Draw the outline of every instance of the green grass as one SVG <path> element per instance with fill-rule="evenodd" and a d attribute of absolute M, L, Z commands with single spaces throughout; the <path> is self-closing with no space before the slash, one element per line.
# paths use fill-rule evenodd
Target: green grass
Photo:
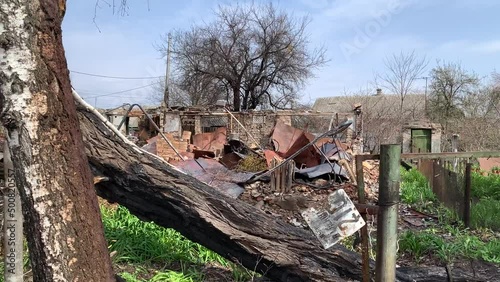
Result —
<path fill-rule="evenodd" d="M 204 277 L 203 268 L 208 265 L 218 271 L 231 273 L 232 277 L 224 276 L 238 282 L 248 281 L 258 275 L 247 270 L 239 265 L 228 261 L 224 258 L 202 246 L 187 239 L 173 229 L 167 229 L 152 223 L 142 221 L 130 213 L 127 209 L 122 207 L 112 208 L 102 206 L 101 211 L 105 234 L 109 247 L 109 251 L 114 254 L 112 258 L 118 274 L 128 282 L 141 282 L 145 281 L 154 282 L 196 282 L 203 281 Z M 24 261 L 25 271 L 30 270 L 27 248 L 25 243 Z M 0 282 L 4 281 L 3 274 L 4 268 L 3 260 L 0 264 Z"/>
<path fill-rule="evenodd" d="M 430 229 L 421 232 L 411 231 L 406 231 L 399 236 L 399 253 L 406 253 L 412 256 L 414 260 L 418 263 L 425 257 L 437 259 L 443 263 L 449 263 L 461 258 L 476 259 L 480 259 L 489 262 L 500 264 L 500 238 L 489 238 L 486 240 L 482 240 L 476 235 L 466 230 L 461 230 L 449 226 L 440 230 Z"/>
<path fill-rule="evenodd" d="M 207 264 L 230 270 L 233 274 L 234 281 L 247 281 L 254 275 L 250 272 L 202 246 L 187 239 L 173 229 L 167 229 L 152 223 L 142 221 L 133 215 L 125 208 L 119 206 L 115 209 L 101 207 L 105 234 L 109 247 L 110 252 L 114 252 L 113 263 L 120 265 L 134 265 L 138 267 L 134 273 L 126 272 L 120 274 L 128 282 L 144 281 L 163 281 L 194 282 L 203 280 L 203 275 L 200 270 Z M 146 275 L 142 269 L 149 268 L 158 269 L 159 265 L 163 269 L 147 280 L 138 279 Z M 168 269 L 173 265 L 180 265 L 180 269 Z"/>
<path fill-rule="evenodd" d="M 481 173 L 473 172 L 471 182 L 472 185 L 471 190 L 472 197 L 471 214 L 471 226 L 475 228 L 486 227 L 499 231 L 500 229 L 500 175 L 491 173 L 484 175 Z"/>
<path fill-rule="evenodd" d="M 406 254 L 410 256 L 418 263 L 425 258 L 433 259 L 447 264 L 462 258 L 483 260 L 489 262 L 500 264 L 500 238 L 494 235 L 493 230 L 500 228 L 500 202 L 497 197 L 500 189 L 500 179 L 497 175 L 485 176 L 474 173 L 472 180 L 472 193 L 479 201 L 472 204 L 471 220 L 472 224 L 477 230 L 466 229 L 455 213 L 440 204 L 428 184 L 427 180 L 421 173 L 414 169 L 408 171 L 401 169 L 401 200 L 405 203 L 411 205 L 416 208 L 434 214 L 439 218 L 437 224 L 428 226 L 426 230 L 420 231 L 408 230 L 399 235 L 399 255 Z M 481 228 L 486 225 L 487 229 Z"/>
<path fill-rule="evenodd" d="M 485 198 L 489 198 L 500 201 L 500 175 L 496 174 L 483 175 L 479 173 L 475 172 L 472 175 L 471 183 L 472 185 L 472 197 L 478 199 Z"/>
<path fill-rule="evenodd" d="M 401 200 L 409 205 L 434 203 L 438 200 L 430 187 L 426 178 L 419 171 L 415 169 L 408 170 L 401 168 L 401 185 L 400 189 L 401 193 Z"/>
<path fill-rule="evenodd" d="M 475 228 L 486 227 L 490 228 L 494 230 L 500 230 L 500 201 L 492 198 L 481 198 L 476 204 L 472 204 L 471 211 L 471 227 Z"/>
<path fill-rule="evenodd" d="M 486 227 L 495 230 L 500 230 L 500 175 L 494 174 L 483 175 L 474 171 L 472 174 L 472 191 L 473 202 L 471 206 L 471 226 L 474 228 Z M 453 211 L 448 210 L 439 205 L 438 201 L 427 180 L 418 170 L 414 169 L 408 170 L 401 169 L 401 198 L 402 202 L 410 205 L 422 211 L 429 212 L 437 215 L 442 218 L 444 212 L 444 217 L 456 219 L 457 215 L 452 215 Z"/>

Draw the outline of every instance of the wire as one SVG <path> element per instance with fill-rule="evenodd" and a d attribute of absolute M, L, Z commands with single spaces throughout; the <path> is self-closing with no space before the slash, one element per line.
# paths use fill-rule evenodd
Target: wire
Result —
<path fill-rule="evenodd" d="M 100 74 L 95 74 L 70 70 L 71 73 L 95 77 L 107 78 L 114 79 L 125 79 L 132 80 L 137 79 L 135 80 L 143 79 L 147 79 L 162 78 L 166 76 L 160 76 L 142 77 L 131 77 L 113 76 L 102 75 Z"/>
<path fill-rule="evenodd" d="M 159 84 L 159 82 L 155 82 L 155 83 L 148 84 L 148 85 L 135 88 L 129 89 L 124 90 L 110 93 L 98 95 L 93 96 L 85 97 L 86 99 L 102 97 L 106 96 L 110 96 L 113 95 L 127 92 L 144 88 L 149 87 L 156 84 Z"/>

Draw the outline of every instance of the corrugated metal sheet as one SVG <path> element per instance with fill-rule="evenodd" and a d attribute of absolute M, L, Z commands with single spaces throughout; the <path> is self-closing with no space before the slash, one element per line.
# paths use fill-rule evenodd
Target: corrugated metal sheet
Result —
<path fill-rule="evenodd" d="M 177 168 L 186 173 L 207 184 L 222 193 L 233 198 L 237 198 L 245 190 L 236 183 L 243 183 L 250 179 L 255 174 L 231 171 L 215 160 L 211 159 L 200 158 L 196 160 L 178 161 L 170 162 Z"/>
<path fill-rule="evenodd" d="M 217 128 L 214 132 L 210 132 L 197 134 L 193 136 L 193 143 L 198 149 L 203 150 L 210 151 L 214 151 L 218 149 L 222 151 L 224 148 L 224 144 L 226 144 L 226 130 L 225 126 L 220 128 Z"/>
<path fill-rule="evenodd" d="M 304 131 L 285 124 L 279 121 L 274 128 L 271 138 L 276 151 L 281 157 L 286 158 L 290 156 L 308 144 L 314 137 L 313 135 Z M 307 167 L 312 167 L 320 164 L 320 153 L 312 146 L 311 146 L 297 156 L 294 160 L 298 166 L 304 165 Z"/>

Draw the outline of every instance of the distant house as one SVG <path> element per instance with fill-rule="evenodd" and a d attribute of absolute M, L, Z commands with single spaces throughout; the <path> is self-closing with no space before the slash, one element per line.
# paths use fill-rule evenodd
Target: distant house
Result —
<path fill-rule="evenodd" d="M 360 95 L 344 96 L 324 97 L 316 99 L 312 110 L 324 113 L 347 113 L 352 112 L 356 108 L 361 110 L 360 116 L 362 120 L 361 131 L 363 146 L 363 151 L 378 152 L 379 145 L 385 143 L 401 143 L 403 148 L 403 152 L 439 152 L 441 140 L 441 129 L 439 125 L 431 123 L 426 117 L 425 105 L 426 107 L 425 95 L 421 94 L 409 94 L 405 96 L 402 105 L 400 95 L 384 94 L 378 88 L 374 95 Z"/>
<path fill-rule="evenodd" d="M 327 97 L 317 98 L 313 106 L 313 110 L 321 112 L 336 113 L 347 113 L 352 111 L 356 105 L 361 105 L 364 113 L 380 114 L 393 116 L 394 115 L 399 116 L 400 114 L 401 99 L 400 95 L 388 94 L 384 94 L 378 89 L 375 95 L 362 95 L 340 96 Z M 403 103 L 403 115 L 408 115 L 414 118 L 422 118 L 425 114 L 425 95 L 421 94 L 410 94 L 405 96 Z"/>

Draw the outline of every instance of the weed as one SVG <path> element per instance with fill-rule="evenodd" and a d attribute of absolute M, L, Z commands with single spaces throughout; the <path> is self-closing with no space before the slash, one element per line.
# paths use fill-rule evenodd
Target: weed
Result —
<path fill-rule="evenodd" d="M 475 172 L 471 174 L 472 197 L 478 199 L 484 198 L 488 198 L 500 201 L 500 175 L 496 174 L 492 174 L 484 175 Z"/>
<path fill-rule="evenodd" d="M 399 246 L 401 252 L 407 252 L 412 255 L 415 259 L 417 263 L 422 259 L 424 255 L 430 255 L 435 254 L 440 259 L 444 261 L 452 260 L 454 255 L 456 251 L 454 247 L 447 244 L 442 237 L 437 234 L 430 232 L 424 232 L 418 233 L 411 231 L 406 231 L 400 238 Z"/>
<path fill-rule="evenodd" d="M 481 259 L 488 262 L 496 263 L 500 263 L 500 239 L 495 238 L 484 241 L 477 236 L 471 234 L 470 231 L 449 226 L 445 226 L 442 230 L 436 229 L 429 229 L 421 232 L 407 231 L 401 234 L 399 238 L 399 253 L 409 253 L 415 260 L 418 264 L 424 256 L 433 256 L 440 261 L 444 263 L 449 263 L 461 257 L 472 259 Z"/>

